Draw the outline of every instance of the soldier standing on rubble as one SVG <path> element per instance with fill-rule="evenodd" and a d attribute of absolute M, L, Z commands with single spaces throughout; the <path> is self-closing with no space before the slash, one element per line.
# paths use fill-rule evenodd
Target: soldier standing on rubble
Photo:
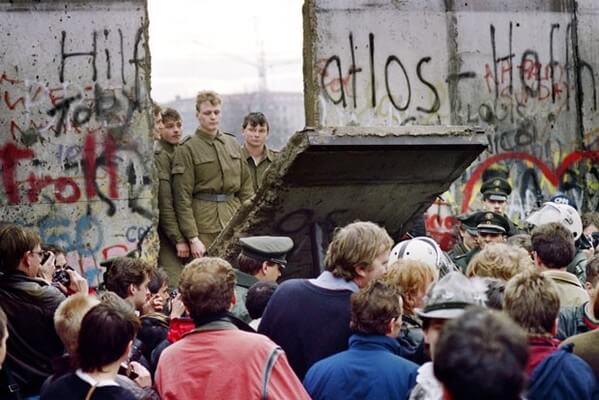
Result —
<path fill-rule="evenodd" d="M 222 101 L 217 93 L 210 91 L 201 91 L 196 98 L 196 115 L 200 126 L 192 136 L 181 145 L 174 158 L 172 171 L 174 204 L 181 231 L 190 244 L 191 255 L 196 258 L 204 256 L 206 249 L 218 235 L 243 202 L 251 198 L 254 193 L 251 179 L 247 164 L 241 155 L 241 149 L 234 136 L 219 130 Z"/>

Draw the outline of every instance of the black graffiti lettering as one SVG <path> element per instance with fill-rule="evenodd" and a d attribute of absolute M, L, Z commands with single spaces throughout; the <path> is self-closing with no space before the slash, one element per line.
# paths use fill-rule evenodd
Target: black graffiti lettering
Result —
<path fill-rule="evenodd" d="M 430 108 L 426 109 L 418 106 L 417 109 L 418 111 L 430 114 L 435 113 L 439 110 L 440 106 L 440 99 L 437 91 L 433 84 L 432 84 L 423 78 L 421 68 L 422 68 L 422 64 L 430 62 L 431 57 L 424 57 L 418 62 L 417 67 L 417 75 L 421 82 L 430 89 L 433 93 L 434 97 L 434 101 Z"/>
<path fill-rule="evenodd" d="M 371 84 L 371 100 L 372 108 L 376 108 L 376 87 L 374 59 L 375 44 L 374 43 L 374 34 L 369 32 L 369 44 L 370 62 Z"/>
<path fill-rule="evenodd" d="M 485 122 L 489 124 L 494 124 L 495 120 L 495 115 L 491 107 L 487 104 L 481 104 L 479 107 L 478 113 L 481 119 Z"/>
<path fill-rule="evenodd" d="M 88 107 L 84 105 L 78 105 L 73 111 L 72 122 L 74 127 L 78 127 L 88 123 L 92 116 L 92 110 Z"/>
<path fill-rule="evenodd" d="M 311 224 L 313 220 L 314 215 L 314 211 L 310 209 L 298 209 L 282 217 L 277 223 L 275 228 L 277 233 L 286 234 L 291 234 L 299 232 Z"/>
<path fill-rule="evenodd" d="M 54 108 L 50 109 L 47 113 L 49 116 L 54 117 L 58 113 L 60 113 L 56 125 L 54 129 L 55 133 L 55 136 L 59 136 L 65 124 L 72 101 L 73 102 L 77 100 L 81 99 L 81 95 L 69 97 L 60 102 L 58 102 Z"/>
<path fill-rule="evenodd" d="M 122 30 L 119 27 L 118 31 L 119 35 L 120 50 L 121 66 L 121 75 L 122 85 L 126 85 L 125 75 L 124 70 L 125 63 L 124 50 L 124 43 Z"/>
<path fill-rule="evenodd" d="M 353 38 L 351 31 L 349 37 L 351 55 L 352 63 L 349 72 L 352 76 L 352 90 L 353 104 L 354 108 L 357 108 L 357 91 L 356 89 L 357 73 L 362 71 L 362 68 L 357 68 L 356 65 L 355 52 Z"/>
<path fill-rule="evenodd" d="M 94 95 L 95 113 L 97 118 L 101 121 L 110 122 L 111 117 L 115 117 L 122 108 L 121 102 L 117 98 L 113 90 L 103 90 L 99 84 L 94 85 Z"/>
<path fill-rule="evenodd" d="M 139 46 L 143 37 L 143 28 L 139 28 L 137 31 L 135 41 L 133 52 L 133 58 L 129 60 L 129 63 L 134 65 L 134 90 L 132 102 L 132 107 L 129 108 L 130 112 L 127 117 L 127 121 L 130 121 L 134 110 L 141 110 L 140 101 L 141 96 L 140 91 L 140 68 L 145 62 L 145 54 L 143 58 L 139 58 Z"/>
<path fill-rule="evenodd" d="M 394 55 L 390 55 L 387 59 L 385 66 L 385 82 L 387 94 L 392 104 L 397 110 L 401 111 L 405 111 L 409 106 L 411 98 L 411 90 L 409 78 L 406 70 L 399 58 Z M 406 81 L 407 87 L 407 97 L 404 107 L 397 104 L 392 94 L 389 82 L 389 67 L 393 61 L 398 64 L 402 70 Z"/>
<path fill-rule="evenodd" d="M 96 31 L 92 32 L 92 50 L 88 52 L 71 52 L 69 53 L 65 52 L 66 31 L 61 31 L 61 61 L 60 65 L 59 78 L 60 82 L 64 82 L 64 76 L 65 64 L 67 59 L 73 57 L 92 57 L 92 81 L 96 81 L 97 77 L 96 56 L 97 58 L 97 36 Z"/>
<path fill-rule="evenodd" d="M 343 84 L 343 81 L 341 69 L 341 64 L 339 56 L 335 55 L 330 57 L 325 64 L 323 71 L 321 75 L 321 85 L 325 93 L 329 100 L 336 104 L 342 103 L 344 108 L 346 107 L 346 102 Z M 340 95 L 338 99 L 334 99 L 328 91 L 328 87 L 325 83 L 324 79 L 328 74 L 328 69 L 331 63 L 333 63 L 334 61 L 337 65 L 338 79 L 340 90 Z"/>
<path fill-rule="evenodd" d="M 582 79 L 582 74 L 583 70 L 587 70 L 590 78 L 592 82 L 592 93 L 593 93 L 592 97 L 593 111 L 597 111 L 597 101 L 596 84 L 595 80 L 594 71 L 591 65 L 585 61 L 579 60 L 579 66 L 578 70 L 579 75 L 579 79 Z M 584 90 L 581 90 L 581 94 L 582 98 L 581 105 L 582 106 L 584 99 Z"/>
<path fill-rule="evenodd" d="M 555 61 L 554 56 L 553 45 L 554 41 L 553 36 L 555 30 L 559 29 L 560 24 L 551 24 L 550 33 L 550 44 L 549 48 L 550 52 L 550 59 L 549 63 L 550 71 L 551 93 L 552 99 L 552 103 L 555 103 L 555 99 L 556 95 L 555 90 L 555 77 L 554 70 L 556 65 L 558 65 L 557 61 Z"/>

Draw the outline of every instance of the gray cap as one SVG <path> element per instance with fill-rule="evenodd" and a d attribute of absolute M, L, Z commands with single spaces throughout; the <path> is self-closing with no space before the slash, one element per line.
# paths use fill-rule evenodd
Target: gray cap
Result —
<path fill-rule="evenodd" d="M 269 261 L 280 265 L 284 267 L 287 265 L 286 255 L 294 246 L 293 240 L 289 237 L 281 236 L 282 237 L 270 236 L 254 236 L 250 237 L 240 238 L 239 240 L 241 247 L 241 254 L 260 261 Z"/>
<path fill-rule="evenodd" d="M 459 317 L 467 306 L 474 305 L 482 305 L 482 300 L 479 292 L 468 278 L 459 272 L 450 272 L 442 278 L 431 288 L 427 294 L 427 301 L 425 307 L 421 309 L 417 309 L 416 312 L 421 318 L 452 319 Z"/>

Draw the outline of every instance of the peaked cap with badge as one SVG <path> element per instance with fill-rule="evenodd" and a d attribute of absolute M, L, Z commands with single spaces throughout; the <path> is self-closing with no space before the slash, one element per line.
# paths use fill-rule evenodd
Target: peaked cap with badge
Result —
<path fill-rule="evenodd" d="M 472 213 L 462 214 L 457 216 L 458 222 L 459 220 L 464 229 L 468 231 L 471 235 L 477 235 L 477 214 L 478 213 L 474 212 Z"/>
<path fill-rule="evenodd" d="M 484 182 L 481 186 L 480 191 L 483 195 L 483 199 L 487 200 L 506 201 L 512 190 L 511 186 L 507 180 L 503 178 L 496 177 L 488 180 Z"/>
<path fill-rule="evenodd" d="M 500 214 L 494 212 L 488 211 L 483 211 L 476 213 L 477 228 L 477 232 L 482 233 L 497 233 L 505 235 L 508 235 L 510 231 L 510 224 L 507 218 Z"/>
<path fill-rule="evenodd" d="M 241 247 L 241 254 L 260 261 L 269 261 L 280 265 L 284 268 L 287 264 L 287 253 L 292 250 L 294 244 L 291 238 L 283 236 L 254 236 L 252 237 L 239 238 L 239 240 Z"/>

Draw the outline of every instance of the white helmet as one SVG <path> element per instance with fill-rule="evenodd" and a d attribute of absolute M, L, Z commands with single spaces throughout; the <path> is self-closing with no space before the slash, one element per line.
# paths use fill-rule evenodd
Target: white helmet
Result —
<path fill-rule="evenodd" d="M 393 247 L 389 259 L 389 264 L 401 259 L 417 260 L 438 268 L 439 266 L 442 251 L 434 240 L 428 237 L 422 236 L 403 241 Z"/>
<path fill-rule="evenodd" d="M 536 226 L 548 223 L 556 222 L 560 223 L 569 229 L 572 233 L 576 241 L 581 236 L 583 228 L 581 218 L 577 211 L 571 206 L 564 204 L 559 204 L 551 202 L 546 202 L 542 208 L 530 214 L 526 220 L 530 224 Z"/>

